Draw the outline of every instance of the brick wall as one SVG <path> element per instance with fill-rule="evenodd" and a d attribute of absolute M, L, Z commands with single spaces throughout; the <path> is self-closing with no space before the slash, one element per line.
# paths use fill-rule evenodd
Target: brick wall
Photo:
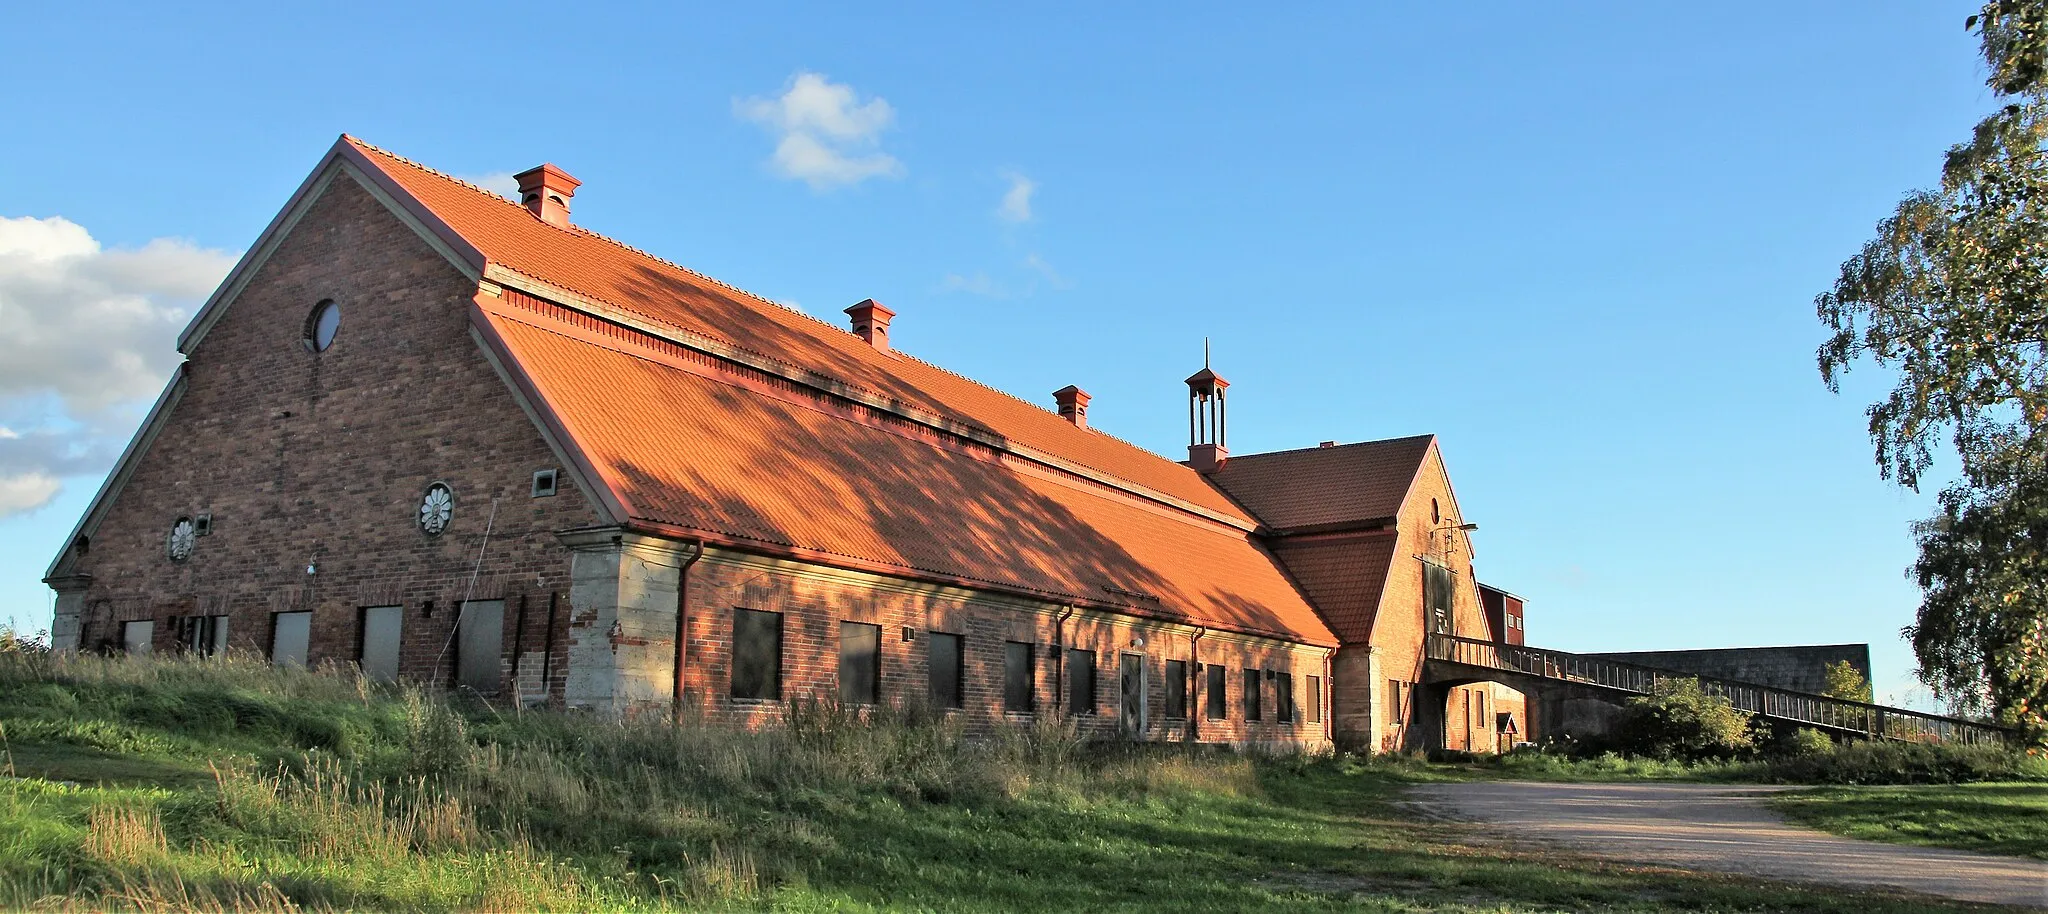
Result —
<path fill-rule="evenodd" d="M 312 610 L 310 662 L 355 660 L 361 606 L 403 605 L 402 673 L 409 678 L 445 680 L 450 671 L 445 652 L 461 599 L 505 599 L 504 647 L 524 649 L 520 678 L 537 688 L 549 599 L 567 590 L 567 555 L 552 531 L 596 522 L 596 515 L 565 472 L 555 497 L 529 498 L 532 473 L 559 463 L 468 334 L 467 307 L 476 287 L 350 177 L 336 176 L 190 355 L 187 389 L 82 555 L 68 569 L 94 578 L 83 599 L 81 646 L 90 650 L 118 637 L 122 620 L 155 618 L 157 649 L 174 649 L 176 614 L 228 614 L 232 649 L 268 651 L 273 612 Z M 444 535 L 428 538 L 414 524 L 419 499 L 434 481 L 446 482 L 457 496 L 452 522 Z M 214 527 L 184 563 L 167 559 L 165 539 L 176 517 L 211 513 Z M 331 349 L 315 354 L 301 346 L 307 319 L 323 298 L 340 303 L 341 325 Z M 523 599 L 527 625 L 515 625 Z M 551 671 L 559 690 L 560 656 Z"/>
<path fill-rule="evenodd" d="M 1058 605 L 711 549 L 689 572 L 689 631 L 685 702 L 694 714 L 743 726 L 759 726 L 780 717 L 788 700 L 837 698 L 839 625 L 846 621 L 879 625 L 882 631 L 881 698 L 889 702 L 919 701 L 929 694 L 927 659 L 929 632 L 963 635 L 963 713 L 973 728 L 990 728 L 1005 719 L 1029 720 L 1003 711 L 1004 643 L 1015 640 L 1035 645 L 1037 715 L 1063 713 L 1075 704 L 1064 693 L 1063 652 L 1073 647 L 1097 652 L 1095 714 L 1078 716 L 1084 734 L 1107 737 L 1119 734 L 1119 658 L 1127 653 L 1143 657 L 1149 710 L 1142 738 L 1173 741 L 1188 739 L 1189 721 L 1166 718 L 1165 661 L 1191 659 L 1227 667 L 1228 719 L 1206 720 L 1201 688 L 1189 692 L 1189 711 L 1200 742 L 1327 743 L 1328 691 L 1323 649 L 1211 630 L 1196 640 L 1198 629 L 1089 610 L 1068 613 Z M 738 701 L 729 696 L 734 608 L 783 612 L 783 702 Z M 1263 720 L 1244 720 L 1241 671 L 1247 667 L 1291 675 L 1298 712 L 1293 723 L 1276 721 L 1274 683 L 1262 676 Z M 1325 681 L 1321 722 L 1309 721 L 1307 675 Z"/>

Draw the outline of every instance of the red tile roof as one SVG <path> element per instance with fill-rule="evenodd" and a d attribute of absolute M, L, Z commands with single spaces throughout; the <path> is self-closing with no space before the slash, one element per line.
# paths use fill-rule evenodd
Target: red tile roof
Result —
<path fill-rule="evenodd" d="M 480 297 L 475 323 L 596 476 L 631 524 L 891 573 L 972 583 L 1152 616 L 1324 645 L 1337 643 L 1301 594 L 1248 531 L 1257 521 L 1191 469 L 1095 430 L 1078 428 L 1047 410 L 899 353 L 881 353 L 846 330 L 730 287 L 577 227 L 552 227 L 505 199 L 344 136 L 341 146 L 408 205 L 476 269 L 560 302 L 542 301 L 508 287 L 500 298 Z M 598 308 L 642 330 L 604 321 L 561 305 Z"/>
<path fill-rule="evenodd" d="M 540 221 L 518 204 L 349 137 L 342 139 L 496 265 L 658 324 L 714 338 L 744 350 L 857 388 L 1092 470 L 1251 525 L 1255 521 L 1191 469 L 1093 429 L 1078 428 L 1050 411 L 898 352 L 881 353 L 848 330 L 724 284 L 576 226 L 561 228 Z"/>
<path fill-rule="evenodd" d="M 906 569 L 1098 604 L 1122 604 L 1126 612 L 1328 645 L 1337 641 L 1267 554 L 1243 531 L 862 407 L 626 329 L 603 325 L 513 291 L 496 301 L 480 298 L 480 321 L 637 522 L 709 533 L 738 543 L 797 548 L 885 568 Z"/>
<path fill-rule="evenodd" d="M 1420 436 L 1232 457 L 1209 479 L 1274 530 L 1383 519 L 1396 516 L 1433 443 L 1434 435 Z"/>
<path fill-rule="evenodd" d="M 1346 536 L 1337 538 L 1283 539 L 1272 545 L 1273 552 L 1292 573 L 1329 626 L 1345 644 L 1368 642 L 1397 546 L 1397 537 L 1391 534 L 1376 536 Z"/>

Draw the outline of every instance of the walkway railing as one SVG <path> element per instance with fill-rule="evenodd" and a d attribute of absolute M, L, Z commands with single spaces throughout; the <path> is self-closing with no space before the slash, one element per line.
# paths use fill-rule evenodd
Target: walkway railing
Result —
<path fill-rule="evenodd" d="M 1649 667 L 1561 651 L 1434 633 L 1426 641 L 1427 659 L 1518 673 L 1561 682 L 1584 684 L 1638 694 L 1648 694 L 1660 680 L 1696 678 L 1704 692 L 1726 698 L 1736 708 L 1770 718 L 1864 734 L 1871 737 L 1920 742 L 1954 742 L 1966 744 L 1999 744 L 2013 736 L 2007 728 L 1956 718 Z"/>

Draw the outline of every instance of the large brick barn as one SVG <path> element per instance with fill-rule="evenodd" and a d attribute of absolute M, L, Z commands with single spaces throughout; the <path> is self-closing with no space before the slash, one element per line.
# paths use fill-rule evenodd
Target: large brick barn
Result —
<path fill-rule="evenodd" d="M 850 327 L 832 326 L 585 230 L 568 217 L 577 181 L 551 165 L 524 172 L 517 203 L 344 136 L 334 145 L 180 337 L 184 361 L 46 577 L 58 595 L 52 638 L 60 649 L 264 653 L 281 663 L 358 663 L 367 675 L 471 689 L 501 699 L 759 725 L 801 697 L 861 703 L 931 701 L 984 728 L 1062 714 L 1099 736 L 1381 748 L 1407 745 L 1426 629 L 1494 638 L 1472 577 L 1470 539 L 1434 436 L 1230 457 L 1225 446 L 1227 382 L 1206 368 L 1189 379 L 1190 459 L 1171 461 L 1088 426 L 1088 394 L 1069 386 L 1042 408 L 891 349 L 889 309 L 869 299 L 849 308 Z M 1491 747 L 1502 695 L 1484 684 L 1453 691 L 1445 735 L 1452 746 Z"/>

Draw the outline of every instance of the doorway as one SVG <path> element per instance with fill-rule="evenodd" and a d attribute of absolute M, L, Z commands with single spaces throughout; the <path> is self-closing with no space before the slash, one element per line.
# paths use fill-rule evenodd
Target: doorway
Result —
<path fill-rule="evenodd" d="M 1120 728 L 1129 737 L 1138 738 L 1145 732 L 1148 714 L 1145 664 L 1143 655 L 1126 653 L 1120 656 Z"/>

